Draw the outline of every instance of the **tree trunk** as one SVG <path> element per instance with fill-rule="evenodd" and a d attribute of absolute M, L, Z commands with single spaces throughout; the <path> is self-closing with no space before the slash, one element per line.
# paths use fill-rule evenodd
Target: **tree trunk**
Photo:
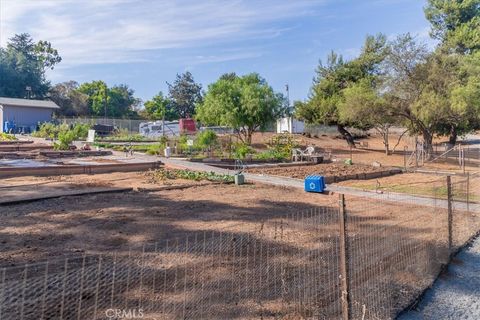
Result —
<path fill-rule="evenodd" d="M 353 136 L 346 130 L 344 126 L 340 125 L 337 125 L 337 129 L 338 131 L 343 137 L 347 142 L 350 147 L 355 148 L 355 145 Z"/>
<path fill-rule="evenodd" d="M 247 131 L 246 142 L 249 146 L 251 145 L 253 132 L 249 129 Z"/>
<path fill-rule="evenodd" d="M 429 160 L 432 158 L 433 154 L 433 136 L 428 129 L 423 129 L 422 132 L 422 134 L 424 142 L 424 150 L 426 154 L 426 159 Z"/>
<path fill-rule="evenodd" d="M 452 147 L 454 147 L 456 143 L 457 139 L 457 128 L 453 125 L 452 125 L 450 130 L 449 143 Z"/>
<path fill-rule="evenodd" d="M 390 155 L 389 144 L 389 130 L 387 127 L 383 133 L 383 137 L 384 143 L 383 141 L 385 148 L 385 152 L 387 156 Z"/>

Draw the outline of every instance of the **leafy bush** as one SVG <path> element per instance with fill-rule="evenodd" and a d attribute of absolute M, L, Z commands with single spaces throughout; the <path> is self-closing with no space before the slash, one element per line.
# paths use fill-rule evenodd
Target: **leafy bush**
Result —
<path fill-rule="evenodd" d="M 289 134 L 279 134 L 275 135 L 267 145 L 268 149 L 267 151 L 262 153 L 261 157 L 264 159 L 285 160 L 290 159 L 292 153 L 292 149 L 298 145 L 295 141 L 293 136 Z"/>
<path fill-rule="evenodd" d="M 163 153 L 163 149 L 164 151 L 166 145 L 162 143 L 158 143 L 160 144 L 155 144 L 149 145 L 146 151 L 147 154 L 152 155 L 160 155 Z"/>
<path fill-rule="evenodd" d="M 1 132 L 3 133 L 0 133 L 0 141 L 12 141 L 17 140 L 14 135 L 9 134 L 5 133 Z"/>
<path fill-rule="evenodd" d="M 71 144 L 77 137 L 74 131 L 72 130 L 67 130 L 69 131 L 60 132 L 58 135 L 58 142 L 54 143 L 54 149 L 57 150 L 69 150 Z"/>
<path fill-rule="evenodd" d="M 40 125 L 40 129 L 31 134 L 35 137 L 54 139 L 60 138 L 60 134 L 65 133 L 72 130 L 74 136 L 75 136 L 74 140 L 82 138 L 83 139 L 88 136 L 88 131 L 90 128 L 90 124 L 76 124 L 71 127 L 66 124 L 56 125 L 52 123 L 44 123 Z"/>
<path fill-rule="evenodd" d="M 212 130 L 205 130 L 197 134 L 195 141 L 195 146 L 200 149 L 207 149 L 210 151 L 212 147 L 216 145 L 218 141 L 218 137 L 216 133 Z"/>
<path fill-rule="evenodd" d="M 200 172 L 188 170 L 174 169 L 166 169 L 162 168 L 162 169 L 153 170 L 146 173 L 145 175 L 149 183 L 157 183 L 161 181 L 180 179 L 199 181 L 205 180 L 209 181 L 218 182 L 225 182 L 230 183 L 234 181 L 234 176 L 228 175 L 218 174 L 214 172 Z"/>
<path fill-rule="evenodd" d="M 52 123 L 44 123 L 40 125 L 39 130 L 35 131 L 31 136 L 43 138 L 55 139 L 59 136 L 57 135 L 61 132 L 64 132 L 69 130 L 69 126 L 67 124 L 57 125 L 56 125 Z"/>
<path fill-rule="evenodd" d="M 253 154 L 256 152 L 255 151 L 250 145 L 243 143 L 236 143 L 232 145 L 233 149 L 233 154 L 236 160 L 237 159 L 245 159 L 249 154 Z"/>
<path fill-rule="evenodd" d="M 103 138 L 103 140 L 114 141 L 122 141 L 139 142 L 147 140 L 150 140 L 146 137 L 138 133 L 136 134 L 131 134 L 127 129 L 121 128 L 123 129 L 118 129 L 114 134 L 107 137 Z"/>

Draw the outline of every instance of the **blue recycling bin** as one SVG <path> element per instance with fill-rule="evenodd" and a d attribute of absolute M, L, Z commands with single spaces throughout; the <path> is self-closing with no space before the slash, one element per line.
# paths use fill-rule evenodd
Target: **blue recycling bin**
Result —
<path fill-rule="evenodd" d="M 305 191 L 308 192 L 319 193 L 323 193 L 326 187 L 325 182 L 324 176 L 317 175 L 313 175 L 305 178 Z"/>

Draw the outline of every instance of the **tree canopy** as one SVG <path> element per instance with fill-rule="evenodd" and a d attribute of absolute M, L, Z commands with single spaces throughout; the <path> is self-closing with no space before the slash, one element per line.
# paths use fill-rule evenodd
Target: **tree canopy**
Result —
<path fill-rule="evenodd" d="M 49 42 L 40 40 L 36 44 L 28 33 L 22 33 L 10 38 L 7 44 L 6 48 L 0 48 L 0 96 L 23 98 L 27 97 L 41 99 L 45 97 L 51 84 L 45 79 L 45 70 L 52 69 L 62 60 L 57 51 Z M 30 89 L 27 95 L 27 87 Z"/>
<path fill-rule="evenodd" d="M 171 100 L 164 96 L 162 92 L 161 91 L 150 100 L 146 101 L 144 104 L 145 109 L 145 113 L 148 118 L 152 120 L 157 120 L 165 118 L 165 120 L 170 121 L 178 119 L 178 116 L 173 108 Z"/>
<path fill-rule="evenodd" d="M 240 139 L 247 144 L 251 144 L 252 134 L 257 131 L 264 129 L 270 124 L 281 116 L 286 110 L 285 99 L 282 94 L 276 93 L 261 76 L 255 73 L 251 73 L 241 77 L 230 73 L 228 76 L 223 76 L 213 84 L 209 85 L 204 101 L 197 108 L 197 119 L 207 125 L 222 125 L 231 127 L 235 129 Z"/>
<path fill-rule="evenodd" d="M 134 90 L 123 84 L 114 86 L 109 89 L 105 82 L 101 81 L 93 81 L 89 83 L 83 83 L 78 89 L 78 91 L 88 96 L 88 105 L 91 115 L 97 116 L 120 117 L 131 116 L 134 112 L 134 108 L 138 105 L 140 101 L 134 97 Z"/>
<path fill-rule="evenodd" d="M 362 81 L 371 85 L 375 85 L 383 71 L 381 67 L 388 51 L 386 37 L 380 33 L 379 35 L 367 37 L 359 57 L 350 61 L 345 61 L 342 56 L 333 52 L 328 56 L 326 66 L 320 61 L 312 86 L 309 99 L 306 103 L 297 104 L 296 112 L 296 116 L 310 123 L 319 124 L 336 125 L 340 134 L 342 134 L 350 145 L 354 146 L 353 138 L 346 128 L 348 126 L 362 129 L 366 129 L 371 126 L 363 121 L 359 122 L 347 117 L 343 117 L 339 112 L 340 105 L 344 104 L 344 90 Z"/>
<path fill-rule="evenodd" d="M 480 49 L 480 0 L 429 0 L 425 9 L 426 18 L 431 22 L 431 36 L 441 41 L 441 45 L 448 49 L 451 49 L 459 53 L 469 53 Z"/>
<path fill-rule="evenodd" d="M 56 103 L 60 107 L 60 111 L 58 113 L 64 116 L 84 116 L 89 114 L 89 106 L 88 102 L 89 96 L 83 93 L 78 90 L 79 84 L 75 81 L 66 81 L 68 82 L 59 83 L 52 87 L 49 92 L 49 98 Z"/>
<path fill-rule="evenodd" d="M 171 102 L 174 113 L 178 115 L 178 117 L 184 118 L 195 115 L 195 106 L 202 101 L 201 89 L 202 89 L 201 85 L 195 82 L 191 73 L 188 71 L 181 75 L 177 74 L 176 78 L 173 84 L 167 83 L 169 92 L 169 96 L 168 97 Z"/>

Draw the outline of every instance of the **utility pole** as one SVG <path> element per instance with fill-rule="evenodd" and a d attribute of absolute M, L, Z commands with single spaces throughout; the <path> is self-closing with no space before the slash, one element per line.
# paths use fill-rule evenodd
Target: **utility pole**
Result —
<path fill-rule="evenodd" d="M 291 109 L 290 111 L 290 105 L 289 90 L 289 84 L 286 84 L 285 86 L 287 97 L 287 103 L 288 111 L 290 114 Z"/>
<path fill-rule="evenodd" d="M 105 84 L 104 89 L 104 123 L 106 126 L 107 122 L 107 93 L 107 87 Z"/>
<path fill-rule="evenodd" d="M 293 131 L 293 124 L 292 113 L 290 107 L 289 89 L 289 85 L 288 82 L 285 86 L 287 98 L 287 116 L 288 126 L 288 130 L 291 134 Z"/>

